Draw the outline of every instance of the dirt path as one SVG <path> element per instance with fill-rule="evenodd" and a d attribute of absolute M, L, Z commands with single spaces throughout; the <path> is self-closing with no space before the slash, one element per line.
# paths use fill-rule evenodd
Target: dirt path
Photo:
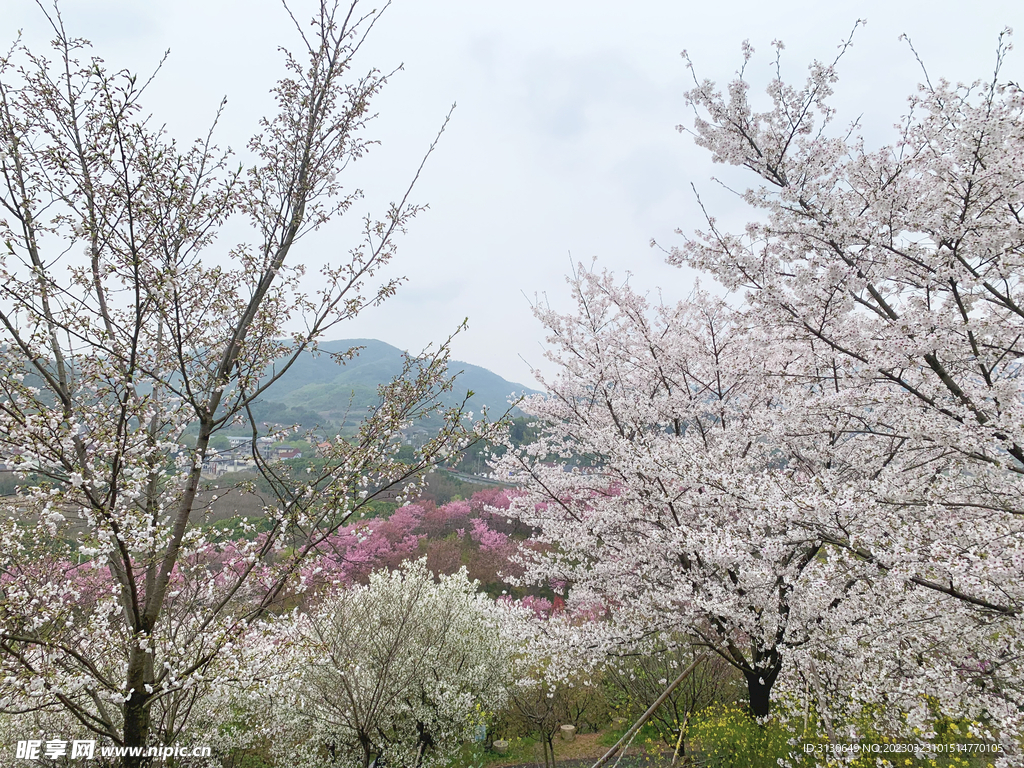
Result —
<path fill-rule="evenodd" d="M 554 746 L 556 763 L 560 768 L 589 768 L 608 751 L 610 746 L 600 743 L 601 733 L 577 735 L 571 743 L 556 738 Z M 664 754 L 664 761 L 654 759 L 634 746 L 630 747 L 618 764 L 618 768 L 638 768 L 638 766 L 667 765 L 671 759 L 671 753 Z M 542 768 L 544 764 L 541 744 L 536 744 L 533 748 L 535 754 L 529 756 L 530 762 L 524 762 L 525 755 L 521 753 L 506 761 L 491 763 L 489 768 Z"/>

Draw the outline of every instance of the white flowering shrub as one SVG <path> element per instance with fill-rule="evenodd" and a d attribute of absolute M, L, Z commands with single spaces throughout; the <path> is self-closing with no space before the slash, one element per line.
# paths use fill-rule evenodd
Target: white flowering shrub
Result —
<path fill-rule="evenodd" d="M 279 643 L 278 663 L 283 671 L 280 684 L 264 696 L 261 703 L 268 739 L 276 764 L 284 766 L 365 766 L 377 758 L 390 765 L 440 765 L 457 753 L 464 742 L 477 737 L 491 714 L 506 702 L 514 644 L 502 626 L 507 610 L 476 590 L 464 571 L 435 579 L 422 560 L 407 563 L 399 570 L 373 572 L 369 584 L 344 588 L 305 615 L 296 615 L 287 630 L 289 641 Z"/>

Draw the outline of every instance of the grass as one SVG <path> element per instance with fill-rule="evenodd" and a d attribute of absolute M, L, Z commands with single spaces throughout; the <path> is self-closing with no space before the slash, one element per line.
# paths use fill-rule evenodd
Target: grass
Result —
<path fill-rule="evenodd" d="M 864 737 L 855 742 L 845 743 L 842 757 L 830 751 L 827 737 L 821 733 L 812 719 L 807 733 L 803 733 L 799 722 L 781 716 L 761 725 L 742 708 L 732 705 L 713 705 L 698 714 L 688 736 L 700 745 L 700 761 L 709 768 L 775 768 L 781 759 L 795 767 L 808 768 L 812 766 L 848 766 L 852 768 L 873 768 L 885 761 L 894 768 L 993 768 L 996 756 L 991 753 L 935 752 L 908 753 L 898 751 L 902 745 L 912 741 L 908 738 L 887 736 L 873 731 L 869 724 L 862 728 Z M 964 722 L 958 726 L 949 722 L 930 743 L 941 749 L 951 745 L 982 743 L 968 736 L 969 731 Z M 804 747 L 811 745 L 816 748 L 809 751 Z"/>

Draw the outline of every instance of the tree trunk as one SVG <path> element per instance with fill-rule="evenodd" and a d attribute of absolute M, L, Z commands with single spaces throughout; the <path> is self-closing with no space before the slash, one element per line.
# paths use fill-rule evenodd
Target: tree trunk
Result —
<path fill-rule="evenodd" d="M 369 742 L 364 738 L 360 736 L 360 742 L 363 752 L 363 757 L 362 764 L 363 768 L 369 768 L 372 761 L 372 751 Z"/>
<path fill-rule="evenodd" d="M 770 712 L 770 692 L 781 668 L 779 665 L 768 669 L 743 670 L 747 683 L 751 713 L 756 717 L 761 718 L 767 717 Z"/>
<path fill-rule="evenodd" d="M 123 704 L 124 726 L 124 747 L 138 748 L 139 755 L 125 755 L 122 763 L 125 768 L 141 768 L 151 762 L 144 754 L 148 741 L 150 726 L 150 709 L 147 705 L 150 696 L 145 687 L 152 678 L 152 656 L 137 646 L 132 648 L 129 654 L 128 677 L 127 675 L 128 688 L 132 691 L 129 699 Z"/>
<path fill-rule="evenodd" d="M 148 697 L 144 691 L 135 690 L 132 694 L 130 699 L 124 705 L 124 747 L 138 747 L 140 752 L 144 753 L 147 745 L 150 722 L 149 708 L 145 706 Z M 123 762 L 124 768 L 140 768 L 150 761 L 142 754 L 137 755 L 124 755 Z"/>

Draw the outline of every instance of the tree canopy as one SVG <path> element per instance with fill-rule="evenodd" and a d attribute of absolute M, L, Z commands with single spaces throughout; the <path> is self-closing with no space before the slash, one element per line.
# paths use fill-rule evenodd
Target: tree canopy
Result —
<path fill-rule="evenodd" d="M 535 551 L 532 576 L 567 585 L 570 608 L 609 617 L 604 623 L 565 622 L 556 642 L 606 651 L 657 633 L 686 631 L 744 672 L 754 713 L 767 716 L 776 684 L 824 711 L 883 712 L 923 724 L 934 703 L 987 724 L 1011 743 L 1019 738 L 1021 647 L 1024 443 L 1020 363 L 1024 333 L 1024 142 L 1021 88 L 1000 78 L 1007 42 L 1001 38 L 992 80 L 966 85 L 927 82 L 913 97 L 894 144 L 871 150 L 852 128 L 837 130 L 830 102 L 839 63 L 813 63 L 803 84 L 784 83 L 776 65 L 760 112 L 744 71 L 754 52 L 745 46 L 742 73 L 724 89 L 697 77 L 687 97 L 696 114 L 688 133 L 719 162 L 748 168 L 752 186 L 740 195 L 752 209 L 752 221 L 740 235 L 724 232 L 714 218 L 669 253 L 669 262 L 701 269 L 731 293 L 723 299 L 699 290 L 681 303 L 656 303 L 610 275 L 579 267 L 569 282 L 578 306 L 566 315 L 538 306 L 560 373 L 524 409 L 547 425 L 539 443 L 508 454 L 500 465 L 529 491 L 512 502 L 513 515 L 540 528 L 548 549 Z M 580 453 L 595 456 L 592 467 L 574 470 L 567 460 Z"/>

